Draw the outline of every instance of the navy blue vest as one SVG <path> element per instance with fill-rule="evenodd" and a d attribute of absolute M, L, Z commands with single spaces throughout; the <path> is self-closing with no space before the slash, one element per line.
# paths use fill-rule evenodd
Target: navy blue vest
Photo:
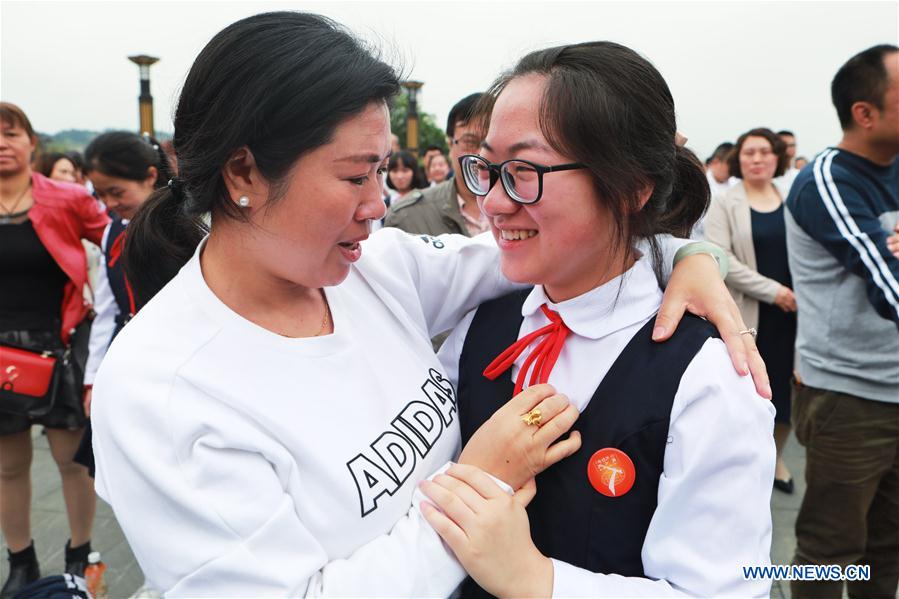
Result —
<path fill-rule="evenodd" d="M 702 319 L 688 314 L 681 322 L 672 338 L 662 344 L 651 341 L 654 318 L 639 330 L 617 358 L 575 424 L 583 439 L 580 451 L 537 476 L 537 495 L 527 508 L 534 543 L 543 554 L 598 573 L 614 573 L 626 576 L 644 576 L 641 554 L 645 536 L 657 504 L 658 485 L 663 466 L 672 404 L 684 371 L 708 338 L 718 336 L 714 327 Z M 458 393 L 459 418 L 464 445 L 482 423 L 513 396 L 514 385 L 508 372 L 492 382 L 482 375 L 486 366 L 517 339 L 522 321 L 521 307 L 530 290 L 523 290 L 480 305 L 464 343 L 460 361 Z M 634 485 L 627 494 L 613 498 L 598 493 L 587 478 L 589 460 L 595 451 L 608 447 L 619 448 L 631 458 L 637 471 Z M 462 597 L 490 596 L 470 578 L 463 583 Z"/>
<path fill-rule="evenodd" d="M 113 333 L 113 338 L 117 335 L 131 317 L 131 307 L 122 264 L 121 257 L 111 267 L 110 263 L 114 257 L 111 253 L 117 239 L 125 232 L 127 225 L 118 218 L 113 218 L 110 225 L 104 256 L 107 276 L 118 310 L 115 320 L 116 326 Z"/>

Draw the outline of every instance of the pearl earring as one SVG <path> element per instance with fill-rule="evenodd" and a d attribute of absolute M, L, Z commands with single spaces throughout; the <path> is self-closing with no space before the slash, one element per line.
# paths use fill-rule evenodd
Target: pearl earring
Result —
<path fill-rule="evenodd" d="M 238 204 L 243 208 L 245 208 L 249 206 L 250 202 L 249 198 L 246 196 L 241 196 L 238 201 Z"/>

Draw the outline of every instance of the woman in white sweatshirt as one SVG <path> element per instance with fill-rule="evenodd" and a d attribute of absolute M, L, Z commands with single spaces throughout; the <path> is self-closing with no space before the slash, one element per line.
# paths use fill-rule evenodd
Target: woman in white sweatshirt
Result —
<path fill-rule="evenodd" d="M 520 430 L 516 418 L 495 420 L 474 437 L 493 440 L 508 459 L 490 468 L 488 443 L 470 443 L 461 453 L 456 396 L 429 344 L 432 335 L 454 327 L 469 309 L 514 288 L 500 273 L 493 238 L 426 237 L 384 229 L 367 241 L 370 221 L 382 218 L 381 182 L 391 147 L 387 100 L 399 90 L 396 74 L 332 21 L 313 15 L 283 12 L 258 15 L 235 23 L 216 35 L 197 58 L 184 84 L 175 117 L 174 141 L 180 177 L 149 200 L 129 225 L 125 250 L 126 270 L 136 296 L 147 298 L 163 286 L 153 267 L 159 256 L 184 256 L 185 266 L 127 325 L 111 346 L 94 381 L 93 416 L 97 490 L 112 506 L 150 584 L 171 596 L 236 595 L 440 596 L 451 593 L 465 573 L 422 517 L 413 498 L 417 483 L 455 460 L 480 466 L 516 489 L 541 469 L 578 449 L 578 435 L 551 444 L 575 422 L 576 410 L 546 388 L 526 391 L 512 405 L 525 411 L 549 398 L 544 420 L 558 425 L 558 435 L 538 440 Z M 702 256 L 688 259 L 673 278 L 674 300 L 669 329 L 688 300 L 736 336 L 738 323 L 712 260 Z M 199 245 L 185 223 L 211 212 L 211 230 Z"/>

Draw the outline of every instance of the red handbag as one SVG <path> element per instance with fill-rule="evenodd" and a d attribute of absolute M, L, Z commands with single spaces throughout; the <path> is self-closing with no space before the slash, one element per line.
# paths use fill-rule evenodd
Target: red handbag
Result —
<path fill-rule="evenodd" d="M 61 355 L 52 351 L 36 352 L 7 345 L 0 345 L 0 411 L 31 416 L 39 416 L 48 413 L 53 405 L 59 380 L 59 366 Z"/>

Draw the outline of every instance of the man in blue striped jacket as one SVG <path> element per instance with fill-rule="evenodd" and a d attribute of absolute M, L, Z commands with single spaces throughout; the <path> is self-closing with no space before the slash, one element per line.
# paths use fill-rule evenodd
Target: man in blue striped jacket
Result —
<path fill-rule="evenodd" d="M 887 248 L 887 239 L 896 229 L 899 210 L 899 47 L 880 44 L 856 55 L 840 68 L 832 83 L 832 96 L 844 134 L 838 146 L 826 149 L 798 175 L 788 197 L 786 219 L 790 266 L 798 305 L 798 373 L 792 418 L 798 440 L 807 448 L 806 492 L 796 523 L 797 547 L 794 564 L 868 564 L 871 568 L 871 581 L 848 583 L 851 597 L 894 597 L 899 583 L 899 260 Z M 843 581 L 793 582 L 791 586 L 792 597 L 842 597 Z"/>

